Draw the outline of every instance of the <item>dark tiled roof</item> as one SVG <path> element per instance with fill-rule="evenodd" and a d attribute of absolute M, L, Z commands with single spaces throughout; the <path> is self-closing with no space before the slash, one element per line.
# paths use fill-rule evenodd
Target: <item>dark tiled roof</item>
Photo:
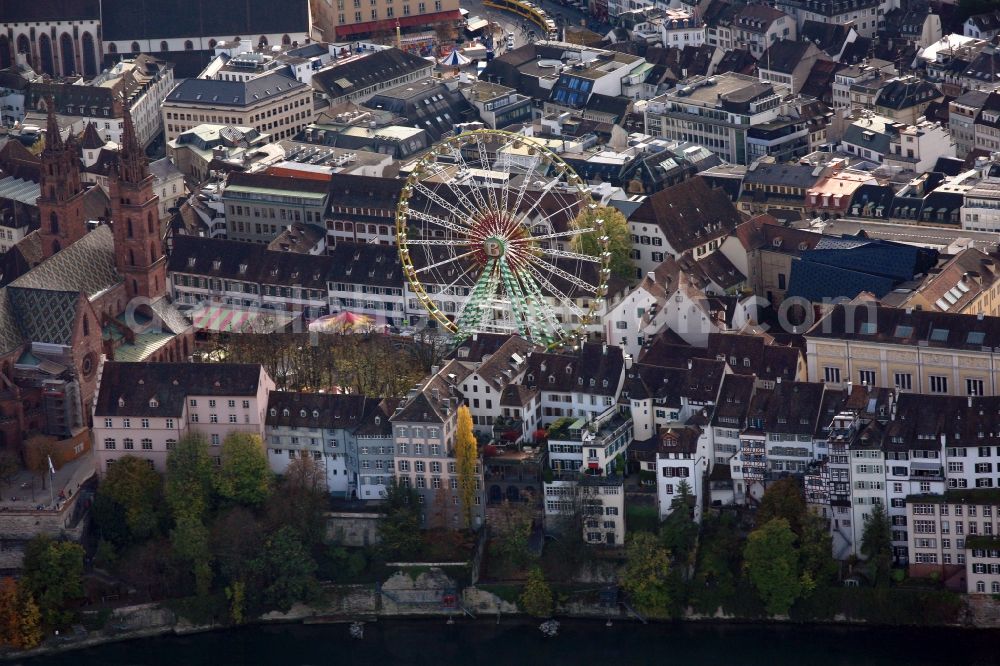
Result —
<path fill-rule="evenodd" d="M 878 343 L 980 351 L 984 347 L 1000 347 L 1000 317 L 942 313 L 923 310 L 907 310 L 870 305 L 836 305 L 806 333 L 806 337 L 868 341 Z"/>
<path fill-rule="evenodd" d="M 279 73 L 275 72 L 245 81 L 227 81 L 212 79 L 188 78 L 179 83 L 167 96 L 167 101 L 182 104 L 243 107 L 252 105 L 262 100 L 272 97 L 277 97 L 293 90 L 307 88 L 306 84 Z"/>
<path fill-rule="evenodd" d="M 418 56 L 392 48 L 374 52 L 361 58 L 320 70 L 312 76 L 313 86 L 332 98 L 340 97 L 423 70 L 434 65 Z"/>
<path fill-rule="evenodd" d="M 812 436 L 816 428 L 823 396 L 824 384 L 817 382 L 780 382 L 772 389 L 758 390 L 751 403 L 748 419 L 763 419 L 763 430 L 768 433 L 780 433 Z"/>
<path fill-rule="evenodd" d="M 271 391 L 268 397 L 268 409 L 265 422 L 270 427 L 340 429 L 352 430 L 360 424 L 367 410 L 376 406 L 378 399 L 360 395 Z"/>
<path fill-rule="evenodd" d="M 214 0 L 210 3 L 199 0 L 175 0 L 168 2 L 153 0 L 102 0 L 102 31 L 104 40 L 164 39 L 205 36 L 242 36 L 255 42 L 259 35 L 281 33 L 309 33 L 309 0 L 289 0 L 282 2 L 267 0 Z"/>
<path fill-rule="evenodd" d="M 674 252 L 681 253 L 706 243 L 713 239 L 727 236 L 742 220 L 742 216 L 722 190 L 711 188 L 702 177 L 695 177 L 649 196 L 630 218 L 629 222 L 657 224 Z"/>
<path fill-rule="evenodd" d="M 742 428 L 755 392 L 756 377 L 749 375 L 741 375 L 731 374 L 725 376 L 722 383 L 711 423 L 716 426 L 734 428 Z"/>
<path fill-rule="evenodd" d="M 941 97 L 941 94 L 933 84 L 913 77 L 908 77 L 904 79 L 898 79 L 891 81 L 881 89 L 876 100 L 876 106 L 897 110 L 906 109 L 937 98 Z"/>
<path fill-rule="evenodd" d="M 530 387 L 536 387 L 543 391 L 577 392 L 598 395 L 615 395 L 624 369 L 624 359 L 621 347 L 589 343 L 585 343 L 579 352 L 567 354 L 550 352 L 534 353 L 529 357 L 527 370 L 523 383 Z"/>
<path fill-rule="evenodd" d="M 100 0 L 36 0 L 32 1 L 18 0 L 0 0 L 0 23 L 4 24 L 26 22 L 55 21 L 69 21 L 83 19 L 98 19 L 100 15 Z"/>
<path fill-rule="evenodd" d="M 130 363 L 108 361 L 103 366 L 100 388 L 95 405 L 95 416 L 146 416 L 177 417 L 183 413 L 184 403 L 188 396 L 256 396 L 262 370 L 260 365 L 220 363 Z M 150 403 L 155 400 L 156 407 Z"/>
<path fill-rule="evenodd" d="M 798 41 L 782 39 L 771 44 L 758 61 L 758 66 L 768 70 L 788 74 L 792 74 L 808 53 L 812 42 Z"/>

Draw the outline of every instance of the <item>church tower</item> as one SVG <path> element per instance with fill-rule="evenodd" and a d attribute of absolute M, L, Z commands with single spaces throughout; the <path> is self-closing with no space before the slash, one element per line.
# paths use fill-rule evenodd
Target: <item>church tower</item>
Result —
<path fill-rule="evenodd" d="M 111 174 L 110 185 L 116 265 L 118 272 L 124 277 L 128 298 L 143 297 L 153 300 L 165 295 L 166 265 L 158 209 L 159 198 L 154 194 L 153 177 L 149 172 L 145 154 L 139 143 L 130 112 L 123 107 L 123 133 L 117 169 Z"/>
<path fill-rule="evenodd" d="M 46 100 L 47 112 L 47 127 L 45 137 L 45 147 L 41 155 L 41 195 L 37 200 L 40 216 L 40 235 L 44 258 L 48 258 L 82 237 L 86 232 L 83 206 L 84 190 L 80 178 L 79 152 L 72 133 L 66 142 L 62 141 L 55 113 L 55 102 L 50 96 Z"/>

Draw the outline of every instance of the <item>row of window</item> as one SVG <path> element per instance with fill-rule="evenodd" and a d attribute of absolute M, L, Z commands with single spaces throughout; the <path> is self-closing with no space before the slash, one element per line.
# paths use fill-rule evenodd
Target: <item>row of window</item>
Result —
<path fill-rule="evenodd" d="M 929 392 L 945 394 L 949 391 L 948 376 L 928 375 Z M 985 387 L 984 380 L 976 378 L 966 378 L 965 383 L 966 395 L 975 396 L 985 396 Z M 913 382 L 912 373 L 894 373 L 894 384 L 896 388 L 907 391 L 912 390 Z M 841 368 L 833 366 L 824 367 L 824 380 L 829 383 L 841 383 Z M 876 386 L 876 371 L 867 369 L 858 370 L 861 385 Z"/>

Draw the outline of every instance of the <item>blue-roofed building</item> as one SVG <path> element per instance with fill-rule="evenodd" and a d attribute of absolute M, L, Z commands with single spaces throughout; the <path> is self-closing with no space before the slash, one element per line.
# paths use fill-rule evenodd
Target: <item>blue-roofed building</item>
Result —
<path fill-rule="evenodd" d="M 878 297 L 884 296 L 900 284 L 926 272 L 936 265 L 938 254 L 936 250 L 882 240 L 848 236 L 836 237 L 824 236 L 812 249 L 801 252 L 797 261 L 792 263 L 787 297 L 799 297 L 814 302 L 843 297 L 853 298 L 862 292 L 868 292 Z"/>

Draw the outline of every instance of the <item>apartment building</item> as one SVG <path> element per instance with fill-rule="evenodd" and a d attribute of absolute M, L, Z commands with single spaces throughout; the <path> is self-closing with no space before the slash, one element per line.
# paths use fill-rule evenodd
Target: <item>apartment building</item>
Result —
<path fill-rule="evenodd" d="M 175 84 L 173 63 L 146 54 L 136 54 L 133 58 L 121 61 L 85 83 L 81 79 L 73 82 L 35 81 L 27 86 L 25 109 L 39 111 L 45 109 L 49 98 L 53 99 L 60 127 L 69 127 L 72 133 L 81 134 L 89 124 L 94 123 L 100 136 L 121 146 L 124 127 L 124 107 L 128 106 L 140 146 L 145 148 L 164 130 L 159 110 L 160 106 Z"/>
<path fill-rule="evenodd" d="M 579 522 L 584 541 L 591 545 L 623 546 L 626 534 L 624 485 L 622 476 L 582 475 L 544 483 L 546 529 L 553 531 L 571 529 Z"/>
<path fill-rule="evenodd" d="M 891 7 L 882 0 L 846 0 L 842 1 L 822 0 L 780 0 L 774 5 L 794 18 L 800 30 L 806 20 L 832 25 L 841 25 L 852 24 L 860 37 L 873 38 L 877 30 L 884 26 L 883 14 Z"/>
<path fill-rule="evenodd" d="M 698 445 L 703 433 L 700 427 L 667 427 L 660 432 L 655 464 L 658 508 L 660 520 L 664 519 L 675 510 L 691 510 L 695 522 L 700 522 L 704 497 L 704 480 L 709 467 L 709 459 L 705 448 Z M 691 507 L 678 507 L 674 504 L 681 495 L 682 484 L 686 485 L 692 501 Z"/>
<path fill-rule="evenodd" d="M 569 416 L 560 418 L 549 427 L 547 444 L 550 468 L 559 475 L 585 473 L 589 474 L 608 475 L 622 472 L 620 461 L 624 459 L 633 434 L 631 418 L 622 415 L 613 405 L 594 418 Z"/>
<path fill-rule="evenodd" d="M 834 306 L 806 332 L 808 375 L 811 381 L 822 381 L 840 388 L 850 382 L 908 392 L 948 395 L 993 396 L 1000 392 L 1000 361 L 993 349 L 1000 346 L 1000 318 L 982 315 L 951 314 L 947 312 L 889 308 L 870 303 L 852 303 Z"/>
<path fill-rule="evenodd" d="M 222 442 L 230 432 L 249 432 L 264 437 L 268 393 L 274 390 L 274 383 L 262 366 L 246 364 L 206 363 L 131 363 L 108 361 L 101 367 L 97 396 L 94 403 L 92 432 L 98 473 L 103 474 L 120 457 L 129 455 L 145 459 L 154 471 L 165 472 L 168 453 L 180 438 L 189 435 L 200 435 L 208 441 L 211 454 L 218 465 Z"/>
<path fill-rule="evenodd" d="M 243 81 L 193 78 L 185 79 L 168 94 L 162 105 L 163 124 L 168 142 L 176 139 L 180 134 L 205 123 L 252 127 L 258 132 L 272 135 L 276 140 L 291 139 L 313 121 L 312 87 L 276 71 Z"/>
<path fill-rule="evenodd" d="M 599 343 L 584 343 L 578 351 L 566 353 L 534 352 L 528 358 L 528 366 L 521 384 L 529 389 L 537 389 L 540 394 L 541 415 L 539 425 L 548 426 L 561 417 L 583 417 L 584 421 L 596 419 L 617 403 L 625 377 L 625 361 L 621 348 Z"/>
<path fill-rule="evenodd" d="M 430 77 L 434 69 L 434 64 L 414 54 L 395 48 L 387 48 L 360 53 L 346 58 L 339 58 L 329 66 L 314 73 L 311 80 L 313 86 L 319 94 L 329 100 L 331 107 L 348 102 L 361 104 L 380 92 Z"/>
<path fill-rule="evenodd" d="M 704 146 L 728 162 L 739 164 L 749 164 L 749 153 L 747 141 L 749 129 L 778 118 L 781 99 L 772 86 L 753 77 L 732 73 L 709 76 L 692 77 L 684 85 L 652 99 L 646 106 L 645 117 L 646 132 L 653 136 L 696 143 Z"/>
<path fill-rule="evenodd" d="M 226 207 L 227 237 L 232 240 L 269 243 L 292 223 L 322 225 L 329 195 L 329 182 L 325 179 L 295 178 L 265 173 L 234 172 L 230 175 L 222 194 L 222 200 Z"/>
<path fill-rule="evenodd" d="M 940 495 L 912 495 L 906 498 L 907 517 L 911 525 L 909 544 L 911 555 L 908 570 L 912 577 L 938 576 L 949 589 L 963 592 L 994 594 L 1000 587 L 1000 562 L 996 552 L 997 519 L 1000 514 L 1000 494 L 994 489 L 971 489 L 967 490 L 949 490 Z"/>
<path fill-rule="evenodd" d="M 455 529 L 463 526 L 463 508 L 461 504 L 455 447 L 457 413 L 462 400 L 438 373 L 412 390 L 390 418 L 395 446 L 395 477 L 397 482 L 416 491 L 421 505 L 421 520 L 424 527 L 440 526 Z M 485 513 L 481 461 L 476 468 L 477 475 L 471 527 L 476 528 L 482 525 Z"/>

